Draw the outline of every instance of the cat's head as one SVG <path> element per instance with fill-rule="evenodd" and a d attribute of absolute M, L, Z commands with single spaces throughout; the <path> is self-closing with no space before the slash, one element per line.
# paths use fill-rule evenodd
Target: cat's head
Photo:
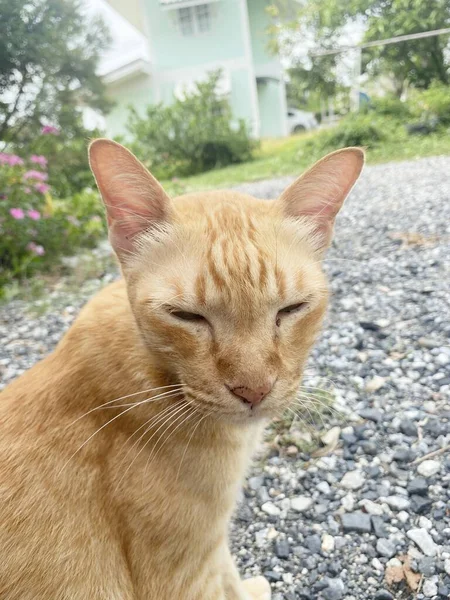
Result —
<path fill-rule="evenodd" d="M 184 386 L 186 398 L 201 410 L 234 421 L 273 416 L 285 408 L 295 397 L 308 353 L 319 331 L 327 303 L 327 284 L 321 268 L 321 259 L 332 238 L 334 220 L 346 197 L 360 174 L 364 160 L 363 150 L 349 148 L 328 155 L 292 184 L 274 201 L 261 200 L 233 191 L 197 193 L 170 199 L 157 181 L 130 152 L 117 143 L 101 139 L 93 142 L 90 148 L 90 160 L 106 209 L 111 243 L 120 261 L 128 289 L 130 303 L 143 339 L 164 370 Z"/>

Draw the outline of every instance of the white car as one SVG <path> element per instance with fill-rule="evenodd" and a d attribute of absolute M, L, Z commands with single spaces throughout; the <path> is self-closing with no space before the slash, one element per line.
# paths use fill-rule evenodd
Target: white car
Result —
<path fill-rule="evenodd" d="M 318 127 L 318 123 L 313 113 L 292 108 L 289 108 L 287 114 L 288 128 L 290 134 L 294 134 L 309 130 L 314 129 Z"/>

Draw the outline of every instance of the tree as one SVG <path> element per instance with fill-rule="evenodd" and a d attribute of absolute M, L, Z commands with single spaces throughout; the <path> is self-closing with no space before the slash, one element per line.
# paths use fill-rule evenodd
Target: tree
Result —
<path fill-rule="evenodd" d="M 52 125 L 63 130 L 66 135 L 77 135 L 82 129 L 80 115 L 83 105 L 104 111 L 109 107 L 103 83 L 96 73 L 101 52 L 109 42 L 109 35 L 103 22 L 98 17 L 89 21 L 83 12 L 81 0 L 0 0 L 0 140 L 16 143 L 20 140 L 31 140 L 43 125 Z"/>
<path fill-rule="evenodd" d="M 306 0 L 298 11 L 295 19 L 283 20 L 287 16 L 286 7 L 281 4 L 287 0 L 279 0 L 277 5 L 272 7 L 273 14 L 278 20 L 272 31 L 282 51 L 289 54 L 299 37 L 299 33 L 306 31 L 313 41 L 310 47 L 314 50 L 330 49 L 342 46 L 342 40 L 353 24 L 364 30 L 363 41 L 368 42 L 408 34 L 450 27 L 450 0 L 349 0 L 345 2 L 338 0 Z M 448 49 L 449 45 L 449 35 L 435 37 L 366 49 L 363 53 L 363 69 L 371 75 L 388 74 L 393 78 L 399 96 L 407 84 L 420 88 L 428 88 L 434 79 L 445 84 L 450 84 Z M 330 68 L 335 68 L 336 58 L 327 63 Z M 293 11 L 289 5 L 288 12 Z"/>

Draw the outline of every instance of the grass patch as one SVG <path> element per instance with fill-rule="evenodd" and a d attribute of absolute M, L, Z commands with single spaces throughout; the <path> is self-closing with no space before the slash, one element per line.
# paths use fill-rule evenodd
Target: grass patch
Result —
<path fill-rule="evenodd" d="M 284 176 L 293 176 L 298 175 L 333 148 L 326 147 L 326 140 L 329 130 L 320 130 L 281 139 L 263 141 L 260 148 L 256 151 L 254 160 L 246 163 L 208 172 L 203 174 L 178 180 L 162 182 L 169 193 L 178 195 L 187 192 L 210 189 L 231 187 L 243 183 Z M 367 144 L 367 162 L 373 164 L 422 158 L 423 157 L 450 154 L 450 137 L 446 131 L 434 133 L 427 136 L 407 136 L 403 128 L 398 128 L 393 138 L 389 137 L 374 144 Z"/>

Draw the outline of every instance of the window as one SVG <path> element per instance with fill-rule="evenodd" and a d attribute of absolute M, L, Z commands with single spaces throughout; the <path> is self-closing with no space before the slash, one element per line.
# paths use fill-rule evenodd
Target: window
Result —
<path fill-rule="evenodd" d="M 177 10 L 178 23 L 180 31 L 184 36 L 188 36 L 196 34 L 208 32 L 211 28 L 211 17 L 210 8 L 208 4 L 203 4 L 192 7 L 181 8 Z"/>

